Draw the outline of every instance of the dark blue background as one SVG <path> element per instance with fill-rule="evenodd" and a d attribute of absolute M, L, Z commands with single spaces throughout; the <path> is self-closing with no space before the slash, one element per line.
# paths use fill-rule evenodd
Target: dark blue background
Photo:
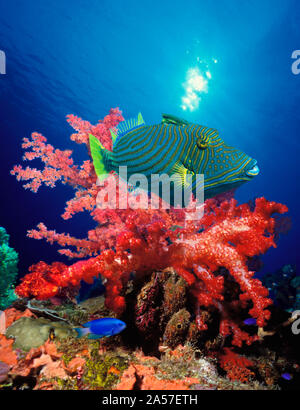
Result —
<path fill-rule="evenodd" d="M 87 158 L 84 148 L 68 140 L 72 130 L 64 119 L 69 112 L 95 123 L 106 115 L 111 107 L 120 106 L 125 117 L 133 117 L 140 111 L 148 124 L 160 122 L 161 112 L 171 113 L 218 129 L 226 142 L 240 148 L 257 159 L 261 172 L 259 176 L 239 189 L 237 199 L 242 203 L 256 196 L 261 196 L 287 204 L 294 225 L 289 234 L 281 238 L 277 249 L 271 249 L 264 258 L 266 273 L 288 263 L 296 263 L 299 258 L 298 233 L 299 227 L 299 183 L 300 77 L 291 73 L 292 51 L 300 48 L 300 5 L 298 1 L 259 1 L 139 0 L 76 0 L 34 1 L 0 0 L 0 49 L 7 54 L 7 75 L 0 75 L 0 123 L 1 205 L 0 224 L 6 228 L 11 237 L 11 244 L 20 254 L 20 275 L 25 274 L 28 266 L 42 259 L 48 262 L 66 259 L 56 254 L 56 246 L 26 238 L 26 231 L 42 221 L 50 228 L 84 237 L 93 225 L 90 216 L 81 214 L 66 222 L 60 218 L 66 200 L 72 197 L 72 188 L 60 185 L 54 190 L 44 187 L 36 194 L 24 190 L 9 172 L 13 165 L 21 162 L 21 139 L 34 131 L 42 132 L 53 145 L 61 149 L 74 149 L 74 158 L 79 162 Z M 210 62 L 211 79 L 208 92 L 204 94 L 197 111 L 184 113 L 180 106 L 186 72 L 191 67 L 197 66 L 197 57 Z M 211 64 L 211 58 L 218 58 L 218 64 Z"/>

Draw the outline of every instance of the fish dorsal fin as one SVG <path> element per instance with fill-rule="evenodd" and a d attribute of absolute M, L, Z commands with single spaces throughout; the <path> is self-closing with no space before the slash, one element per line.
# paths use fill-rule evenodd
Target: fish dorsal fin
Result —
<path fill-rule="evenodd" d="M 143 118 L 141 113 L 139 113 L 137 117 L 138 118 L 134 118 L 127 120 L 126 120 L 118 124 L 116 131 L 110 128 L 110 131 L 112 138 L 114 144 L 118 138 L 122 135 L 136 128 L 141 126 L 146 125 Z"/>
<path fill-rule="evenodd" d="M 189 122 L 185 120 L 169 114 L 164 114 L 163 112 L 162 117 L 162 123 L 165 124 L 170 124 L 179 126 L 183 126 L 191 124 Z"/>
<path fill-rule="evenodd" d="M 197 129 L 197 146 L 201 149 L 205 149 L 211 141 L 212 139 L 219 136 L 219 132 L 215 129 L 206 127 L 205 126 L 201 126 L 200 126 L 198 131 Z"/>

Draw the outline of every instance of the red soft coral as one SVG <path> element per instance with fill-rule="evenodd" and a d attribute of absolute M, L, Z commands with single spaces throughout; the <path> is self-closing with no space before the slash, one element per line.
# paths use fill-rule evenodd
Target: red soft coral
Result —
<path fill-rule="evenodd" d="M 249 368 L 253 367 L 254 363 L 250 360 L 245 357 L 241 356 L 236 353 L 231 349 L 225 347 L 224 352 L 225 353 L 220 356 L 219 360 L 221 368 L 226 371 L 227 377 L 234 381 L 248 382 L 250 377 L 255 375 Z"/>
<path fill-rule="evenodd" d="M 18 286 L 18 290 L 23 297 L 35 297 L 36 299 L 45 300 L 57 295 L 61 293 L 63 288 L 67 288 L 70 294 L 74 288 L 70 282 L 70 278 L 67 287 L 64 279 L 63 272 L 66 270 L 67 266 L 60 262 L 55 262 L 49 265 L 42 261 L 32 266 L 29 269 L 30 273 L 25 276 L 22 280 L 22 284 Z"/>
<path fill-rule="evenodd" d="M 250 304 L 249 314 L 257 319 L 257 324 L 262 327 L 271 314 L 267 309 L 271 302 L 268 293 L 259 280 L 253 278 L 254 273 L 247 268 L 247 259 L 265 252 L 273 245 L 276 225 L 272 214 L 286 212 L 287 208 L 283 205 L 260 198 L 256 200 L 254 211 L 247 203 L 239 206 L 235 200 L 206 200 L 203 219 L 193 219 L 194 209 L 168 209 L 159 198 L 154 198 L 154 202 L 160 203 L 159 209 L 136 209 L 128 204 L 138 200 L 134 193 L 129 194 L 126 185 L 115 175 L 111 174 L 106 182 L 117 188 L 115 196 L 108 195 L 104 199 L 102 188 L 96 185 L 96 177 L 91 161 L 87 161 L 80 167 L 74 166 L 69 151 L 61 152 L 46 144 L 43 136 L 35 134 L 32 141 L 26 140 L 24 148 L 32 148 L 32 152 L 26 155 L 27 159 L 40 158 L 46 166 L 44 171 L 33 171 L 31 176 L 18 166 L 14 171 L 18 179 L 32 179 L 30 186 L 35 191 L 43 182 L 53 187 L 58 179 L 73 186 L 76 190 L 75 198 L 68 202 L 64 217 L 69 218 L 76 212 L 88 210 L 97 223 L 97 227 L 88 232 L 88 237 L 84 239 L 74 238 L 67 234 L 61 234 L 48 230 L 44 224 L 39 224 L 37 230 L 29 231 L 29 236 L 38 239 L 44 238 L 50 242 L 57 242 L 64 247 L 60 252 L 68 256 L 86 257 L 95 256 L 87 260 L 83 260 L 68 267 L 53 264 L 49 266 L 43 263 L 35 265 L 16 289 L 18 295 L 43 299 L 62 293 L 64 289 L 77 288 L 82 280 L 92 284 L 94 278 L 100 275 L 106 279 L 106 306 L 120 314 L 125 308 L 124 292 L 131 273 L 134 272 L 137 278 L 149 275 L 154 271 L 172 267 L 185 279 L 195 300 L 196 313 L 201 306 L 212 306 L 220 311 L 220 333 L 224 336 L 233 335 L 232 343 L 240 346 L 243 341 L 249 344 L 256 340 L 256 336 L 250 336 L 239 328 L 239 324 L 232 320 L 228 304 L 224 303 L 224 285 L 228 278 L 215 272 L 220 268 L 226 268 L 228 274 L 239 284 L 240 292 L 239 307 L 246 308 Z M 78 132 L 70 138 L 79 143 L 87 143 L 89 131 L 93 133 L 107 148 L 111 150 L 111 139 L 108 128 L 114 127 L 122 118 L 119 110 L 112 110 L 109 116 L 95 126 L 74 116 L 69 116 L 68 120 Z M 111 205 L 121 202 L 123 206 L 112 209 Z M 52 167 L 52 180 L 47 167 Z M 202 330 L 206 327 L 198 320 L 199 325 Z M 106 200 L 106 206 L 102 206 Z"/>
<path fill-rule="evenodd" d="M 105 250 L 97 257 L 78 262 L 58 273 L 59 277 L 55 283 L 61 287 L 76 286 L 83 280 L 91 283 L 94 277 L 101 275 L 106 279 L 106 305 L 120 314 L 125 306 L 125 300 L 122 295 L 131 272 L 135 272 L 137 278 L 158 270 L 171 266 L 189 283 L 191 293 L 195 296 L 197 306 L 215 306 L 221 313 L 220 333 L 224 336 L 233 334 L 233 344 L 240 346 L 243 340 L 249 343 L 257 339 L 241 331 L 237 324 L 231 320 L 223 302 L 224 277 L 213 274 L 219 267 L 225 267 L 239 285 L 241 290 L 240 301 L 243 306 L 248 299 L 253 305 L 248 313 L 257 319 L 258 326 L 263 326 L 271 314 L 266 308 L 272 301 L 267 297 L 268 292 L 258 279 L 253 279 L 254 272 L 249 272 L 246 264 L 247 256 L 264 252 L 271 245 L 275 246 L 272 239 L 273 224 L 272 212 L 285 212 L 287 207 L 259 198 L 253 212 L 247 205 L 237 206 L 234 200 L 222 205 L 222 210 L 218 207 L 209 208 L 209 212 L 214 211 L 214 222 L 210 213 L 202 219 L 205 226 L 209 219 L 209 226 L 203 231 L 197 234 L 191 233 L 191 227 L 181 229 L 181 239 L 177 238 L 178 232 L 171 229 L 170 224 L 174 224 L 175 219 L 163 218 L 163 210 L 160 215 L 141 210 L 136 211 L 134 225 L 133 215 L 129 215 L 123 232 L 118 235 L 115 250 Z M 27 275 L 16 290 L 19 295 L 28 296 L 28 288 L 38 289 L 40 285 L 36 286 L 39 277 Z M 59 293 L 59 289 L 52 286 L 51 291 Z M 38 296 L 33 291 L 32 296 Z"/>

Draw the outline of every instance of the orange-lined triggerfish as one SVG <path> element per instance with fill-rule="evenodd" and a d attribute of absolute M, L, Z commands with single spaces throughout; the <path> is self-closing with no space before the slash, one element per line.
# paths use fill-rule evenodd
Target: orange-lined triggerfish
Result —
<path fill-rule="evenodd" d="M 162 123 L 155 125 L 146 125 L 140 113 L 137 118 L 122 122 L 117 126 L 117 131 L 111 130 L 113 142 L 113 148 L 112 152 L 105 149 L 98 139 L 90 133 L 90 148 L 97 177 L 101 180 L 111 171 L 119 172 L 119 167 L 127 166 L 127 178 L 134 174 L 144 174 L 149 182 L 153 174 L 159 175 L 166 174 L 171 177 L 175 186 L 185 187 L 187 183 L 194 191 L 200 183 L 195 175 L 204 174 L 204 195 L 205 199 L 235 188 L 256 176 L 259 172 L 257 161 L 238 149 L 227 145 L 221 138 L 218 130 L 197 124 L 169 115 L 163 114 Z M 203 188 L 203 180 L 200 181 Z"/>

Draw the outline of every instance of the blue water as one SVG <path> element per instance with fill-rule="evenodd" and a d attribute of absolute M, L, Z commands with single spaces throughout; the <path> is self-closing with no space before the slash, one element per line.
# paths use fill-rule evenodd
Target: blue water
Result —
<path fill-rule="evenodd" d="M 61 149 L 74 149 L 74 159 L 79 162 L 87 158 L 85 149 L 68 140 L 72 130 L 65 120 L 65 115 L 72 113 L 95 123 L 106 115 L 111 107 L 120 107 L 125 117 L 133 117 L 140 111 L 148 124 L 159 122 L 161 113 L 166 112 L 218 129 L 226 142 L 239 148 L 257 159 L 261 174 L 239 189 L 236 197 L 241 203 L 260 195 L 284 203 L 289 207 L 293 225 L 292 230 L 280 239 L 277 249 L 270 250 L 264 258 L 264 272 L 278 269 L 282 264 L 299 262 L 298 240 L 299 220 L 299 185 L 300 75 L 294 75 L 291 70 L 293 50 L 300 49 L 300 5 L 298 1 L 259 1 L 142 0 L 96 0 L 8 1 L 0 0 L 0 49 L 6 53 L 6 75 L 0 75 L 0 127 L 1 141 L 0 158 L 2 183 L 0 225 L 5 227 L 11 236 L 11 244 L 20 254 L 20 275 L 25 274 L 28 266 L 42 259 L 48 262 L 66 259 L 56 254 L 56 246 L 26 238 L 26 231 L 42 221 L 50 228 L 82 236 L 93 226 L 91 217 L 81 214 L 66 222 L 58 216 L 63 213 L 65 201 L 72 197 L 72 188 L 60 185 L 55 189 L 43 188 L 36 194 L 24 190 L 9 172 L 13 165 L 22 161 L 21 139 L 34 131 L 42 132 L 53 145 Z M 207 92 L 202 94 L 198 109 L 191 112 L 182 110 L 181 103 L 187 70 L 194 67 L 203 68 L 204 60 L 211 75 Z"/>

